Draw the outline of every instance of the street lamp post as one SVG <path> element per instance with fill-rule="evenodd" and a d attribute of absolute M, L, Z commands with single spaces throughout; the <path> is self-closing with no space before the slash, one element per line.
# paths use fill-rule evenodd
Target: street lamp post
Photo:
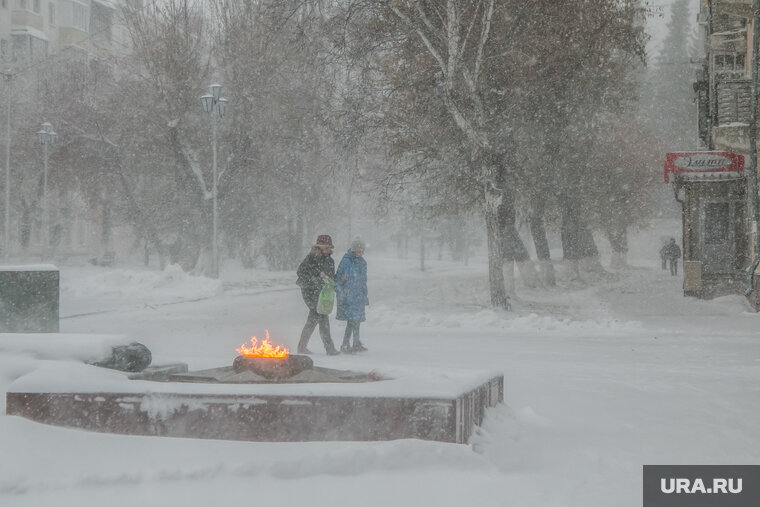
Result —
<path fill-rule="evenodd" d="M 213 225 L 212 254 L 212 276 L 218 279 L 219 273 L 218 245 L 217 238 L 217 188 L 218 182 L 217 159 L 217 125 L 218 119 L 223 117 L 226 111 L 226 107 L 228 100 L 221 96 L 221 92 L 222 86 L 218 84 L 213 84 L 209 86 L 210 94 L 202 95 L 201 100 L 204 112 L 211 114 L 212 130 L 212 218 Z"/>
<path fill-rule="evenodd" d="M 7 260 L 10 254 L 10 161 L 11 139 L 11 116 L 12 94 L 12 81 L 14 74 L 7 70 L 3 75 L 6 81 L 7 104 L 6 119 L 6 135 L 5 158 L 5 205 L 4 228 L 4 258 Z"/>
<path fill-rule="evenodd" d="M 42 204 L 43 216 L 43 247 L 42 254 L 43 260 L 47 255 L 50 244 L 49 227 L 49 218 L 47 202 L 47 187 L 48 165 L 48 156 L 49 146 L 54 145 L 57 135 L 53 130 L 52 124 L 46 122 L 42 124 L 41 130 L 37 132 L 38 141 L 43 147 L 44 161 L 43 184 Z"/>

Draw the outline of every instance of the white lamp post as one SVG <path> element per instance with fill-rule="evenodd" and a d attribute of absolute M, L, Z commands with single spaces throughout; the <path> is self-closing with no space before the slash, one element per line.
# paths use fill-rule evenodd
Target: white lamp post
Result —
<path fill-rule="evenodd" d="M 222 86 L 218 84 L 213 84 L 209 86 L 210 94 L 203 95 L 201 99 L 203 110 L 207 113 L 211 114 L 212 128 L 212 199 L 213 229 L 212 252 L 212 276 L 217 279 L 219 275 L 218 243 L 217 242 L 217 185 L 218 181 L 217 172 L 217 123 L 218 119 L 223 117 L 226 111 L 227 100 L 221 96 L 221 92 Z"/>
<path fill-rule="evenodd" d="M 10 161 L 11 139 L 11 108 L 13 100 L 12 87 L 12 81 L 14 74 L 9 71 L 5 71 L 3 75 L 6 81 L 7 106 L 6 125 L 5 169 L 5 200 L 4 235 L 4 256 L 7 261 L 10 254 L 10 198 L 11 194 L 10 189 Z"/>
<path fill-rule="evenodd" d="M 48 164 L 48 147 L 55 144 L 57 134 L 54 132 L 51 124 L 46 122 L 42 124 L 41 130 L 37 132 L 38 141 L 43 146 L 44 160 L 43 185 L 42 205 L 43 213 L 43 242 L 44 240 L 42 255 L 43 258 L 47 257 L 47 253 L 50 246 L 49 225 L 49 216 L 47 206 L 47 186 Z"/>

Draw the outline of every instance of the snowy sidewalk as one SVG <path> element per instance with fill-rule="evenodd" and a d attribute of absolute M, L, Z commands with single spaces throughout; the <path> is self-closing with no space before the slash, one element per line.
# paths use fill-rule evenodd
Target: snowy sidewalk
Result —
<path fill-rule="evenodd" d="M 369 257 L 371 304 L 361 335 L 371 351 L 363 355 L 325 357 L 316 332 L 311 341 L 315 362 L 327 367 L 389 371 L 414 368 L 442 374 L 460 368 L 504 371 L 506 406 L 492 410 L 471 446 L 418 442 L 270 444 L 119 436 L 48 427 L 13 417 L 0 416 L 0 504 L 17 507 L 46 505 L 91 507 L 103 505 L 213 505 L 253 501 L 266 505 L 290 505 L 307 502 L 331 506 L 460 505 L 466 502 L 489 506 L 640 506 L 642 464 L 742 464 L 760 462 L 755 425 L 760 404 L 760 320 L 738 297 L 706 302 L 682 297 L 679 277 L 672 277 L 644 263 L 595 286 L 565 285 L 553 290 L 518 289 L 514 313 L 488 309 L 485 265 L 430 262 L 425 273 L 418 272 L 416 262 Z M 62 333 L 122 333 L 151 347 L 155 362 L 185 361 L 193 368 L 214 367 L 231 362 L 239 345 L 268 328 L 272 339 L 294 348 L 307 312 L 290 273 L 270 274 L 257 283 L 254 273 L 226 273 L 226 292 L 220 292 L 217 282 L 174 274 L 85 269 L 67 272 L 63 269 L 62 305 L 72 317 L 61 321 Z M 17 377 L 40 363 L 34 356 L 0 353 L 0 385 L 6 388 Z M 334 341 L 342 338 L 343 324 L 331 319 Z M 105 312 L 77 317 L 98 304 Z"/>

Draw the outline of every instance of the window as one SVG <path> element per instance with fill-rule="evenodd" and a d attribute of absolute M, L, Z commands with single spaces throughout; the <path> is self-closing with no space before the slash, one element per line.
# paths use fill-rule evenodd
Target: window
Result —
<path fill-rule="evenodd" d="M 81 28 L 87 32 L 88 20 L 88 14 L 86 6 L 77 3 L 73 3 L 73 23 L 76 28 Z"/>
<path fill-rule="evenodd" d="M 48 54 L 48 41 L 34 37 L 30 37 L 30 53 L 34 59 L 45 58 Z"/>
<path fill-rule="evenodd" d="M 71 27 L 86 32 L 89 30 L 89 6 L 76 0 L 59 0 L 58 5 L 58 24 L 62 27 Z"/>
<path fill-rule="evenodd" d="M 716 74 L 720 74 L 725 77 L 736 78 L 740 78 L 744 76 L 745 70 L 745 54 L 719 54 L 714 56 L 714 69 Z"/>
<path fill-rule="evenodd" d="M 55 6 L 52 2 L 48 2 L 48 10 L 49 24 L 51 25 L 55 25 Z"/>
<path fill-rule="evenodd" d="M 27 10 L 28 6 L 28 1 L 26 0 L 15 0 L 15 7 L 16 9 Z"/>
<path fill-rule="evenodd" d="M 13 34 L 12 39 L 11 56 L 14 61 L 27 58 L 37 60 L 46 56 L 48 51 L 48 41 L 36 37 L 25 33 L 20 34 Z"/>
<path fill-rule="evenodd" d="M 91 8 L 90 25 L 90 33 L 93 35 L 94 39 L 100 42 L 110 42 L 112 39 L 112 14 L 110 9 L 105 9 L 94 4 Z"/>
<path fill-rule="evenodd" d="M 41 6 L 40 1 L 42 0 L 33 0 L 33 11 L 38 14 L 41 12 Z"/>
<path fill-rule="evenodd" d="M 725 243 L 729 240 L 730 210 L 728 202 L 720 202 L 718 203 L 707 203 L 705 207 L 704 230 L 704 241 L 706 245 L 720 245 Z"/>
<path fill-rule="evenodd" d="M 0 0 L 0 7 L 5 8 L 7 8 L 7 0 Z"/>

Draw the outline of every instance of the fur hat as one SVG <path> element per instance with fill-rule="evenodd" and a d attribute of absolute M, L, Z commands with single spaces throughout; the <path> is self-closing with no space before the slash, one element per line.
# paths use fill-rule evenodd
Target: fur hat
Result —
<path fill-rule="evenodd" d="M 353 252 L 360 251 L 364 251 L 366 246 L 365 242 L 364 241 L 360 236 L 355 236 L 351 243 L 350 250 Z"/>
<path fill-rule="evenodd" d="M 330 235 L 319 235 L 316 242 L 315 246 L 322 247 L 328 247 L 332 248 L 333 246 L 332 240 Z"/>

